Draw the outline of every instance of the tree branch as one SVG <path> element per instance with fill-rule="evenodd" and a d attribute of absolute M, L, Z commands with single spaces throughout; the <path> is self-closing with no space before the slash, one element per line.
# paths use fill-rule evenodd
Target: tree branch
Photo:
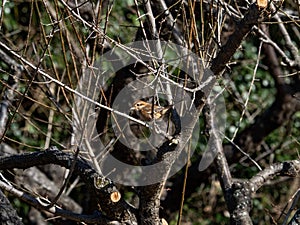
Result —
<path fill-rule="evenodd" d="M 122 199 L 117 202 L 113 202 L 111 198 L 111 194 L 117 191 L 117 188 L 113 185 L 111 181 L 105 178 L 101 177 L 95 171 L 87 162 L 80 158 L 77 158 L 74 170 L 75 174 L 80 176 L 84 181 L 96 194 L 98 203 L 101 204 L 101 209 L 105 215 L 114 220 L 125 221 L 131 221 L 132 224 L 134 224 L 136 220 L 136 215 L 137 211 L 133 207 L 128 204 Z M 6 157 L 0 157 L 0 170 L 17 168 L 24 169 L 34 166 L 49 164 L 54 164 L 62 166 L 68 169 L 70 169 L 73 161 L 75 160 L 74 155 L 60 151 L 56 147 L 52 147 L 46 150 L 38 152 L 30 153 L 24 153 L 19 155 L 15 155 Z M 30 198 L 26 197 L 25 201 Z M 95 184 L 95 180 L 97 181 Z M 47 204 L 45 207 L 47 208 Z"/>
<path fill-rule="evenodd" d="M 0 189 L 0 203 L 1 201 L 0 208 L 0 223 L 3 225 L 12 225 L 10 224 L 19 225 L 23 225 L 22 219 L 17 215 L 16 211 L 12 206 L 6 197 Z"/>
<path fill-rule="evenodd" d="M 260 11 L 255 2 L 251 4 L 243 19 L 238 23 L 235 29 L 235 32 L 231 35 L 226 43 L 221 49 L 216 58 L 213 59 L 211 65 L 210 69 L 212 70 L 215 75 L 219 75 L 225 68 L 227 63 L 229 63 L 230 60 L 233 55 L 239 47 L 240 46 L 242 41 L 245 37 L 250 32 L 254 25 L 256 25 L 260 16 Z"/>

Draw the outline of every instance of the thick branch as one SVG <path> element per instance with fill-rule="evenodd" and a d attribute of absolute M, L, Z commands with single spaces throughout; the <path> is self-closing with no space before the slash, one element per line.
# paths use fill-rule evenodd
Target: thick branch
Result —
<path fill-rule="evenodd" d="M 251 183 L 250 183 L 246 181 L 238 181 L 234 182 L 231 188 L 226 192 L 225 197 L 231 217 L 230 218 L 230 224 L 233 225 L 252 225 L 252 221 L 250 217 L 249 213 L 252 207 L 252 193 Z"/>
<path fill-rule="evenodd" d="M 37 152 L 31 153 L 27 153 L 6 157 L 0 157 L 0 169 L 11 169 L 15 168 L 24 169 L 31 167 L 40 165 L 53 164 L 59 165 L 64 167 L 70 169 L 73 161 L 76 160 L 75 168 L 74 169 L 74 173 L 80 176 L 84 180 L 86 184 L 90 187 L 96 192 L 97 200 L 101 206 L 102 211 L 109 217 L 115 220 L 124 221 L 130 220 L 133 224 L 136 219 L 136 210 L 126 203 L 123 199 L 117 202 L 113 202 L 110 197 L 113 192 L 116 192 L 117 188 L 108 180 L 99 176 L 95 171 L 87 162 L 80 158 L 75 158 L 74 155 L 60 151 L 56 147 L 52 147 L 44 151 Z M 99 184 L 98 180 L 101 180 L 100 184 L 95 185 L 95 179 Z"/>
<path fill-rule="evenodd" d="M 296 225 L 300 224 L 300 209 L 298 209 L 294 215 L 293 217 L 288 224 L 289 225 Z"/>
<path fill-rule="evenodd" d="M 250 219 L 249 213 L 252 207 L 252 195 L 261 187 L 269 181 L 278 176 L 284 176 L 295 177 L 299 176 L 300 168 L 300 160 L 294 160 L 281 163 L 274 164 L 267 168 L 261 171 L 251 179 L 242 181 L 238 181 L 234 182 L 231 188 L 226 192 L 225 197 L 231 216 L 231 225 L 243 224 L 244 225 L 252 224 L 251 217 Z"/>
<path fill-rule="evenodd" d="M 262 186 L 267 182 L 271 180 L 276 176 L 282 176 L 295 177 L 299 176 L 300 170 L 300 161 L 298 160 L 294 160 L 292 161 L 288 161 L 280 163 L 277 163 L 272 165 L 260 172 L 250 179 L 250 181 L 253 185 L 253 192 L 255 192 Z"/>
<path fill-rule="evenodd" d="M 0 223 L 3 225 L 10 225 L 12 224 L 17 225 L 21 225 L 23 224 L 21 219 L 17 214 L 15 209 L 13 208 L 8 200 L 1 190 L 0 191 L 0 203 L 1 201 L 0 208 Z"/>
<path fill-rule="evenodd" d="M 28 194 L 23 192 L 16 189 L 11 185 L 8 184 L 1 181 L 0 182 L 0 187 L 5 190 L 9 193 L 15 196 L 38 209 L 47 211 L 54 214 L 55 215 L 80 222 L 94 223 L 106 225 L 104 224 L 114 224 L 111 221 L 99 213 L 95 213 L 92 215 L 86 215 L 74 213 L 70 212 L 71 211 L 64 210 L 57 206 L 53 206 L 49 208 L 48 206 L 50 202 L 46 199 L 45 199 L 38 197 L 34 197 Z"/>
<path fill-rule="evenodd" d="M 229 38 L 227 42 L 221 49 L 216 58 L 214 58 L 211 64 L 211 69 L 215 75 L 219 75 L 225 68 L 226 64 L 229 63 L 230 60 L 233 55 L 239 47 L 240 46 L 242 41 L 247 35 L 251 30 L 254 25 L 257 24 L 260 15 L 260 11 L 255 3 L 253 3 L 249 8 L 244 17 L 237 25 L 235 31 Z"/>

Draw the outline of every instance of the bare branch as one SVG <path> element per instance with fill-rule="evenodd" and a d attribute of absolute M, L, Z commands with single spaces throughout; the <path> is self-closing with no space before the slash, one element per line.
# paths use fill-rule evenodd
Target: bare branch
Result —
<path fill-rule="evenodd" d="M 33 206 L 38 209 L 47 211 L 57 216 L 61 216 L 65 218 L 80 222 L 83 222 L 95 224 L 121 224 L 118 222 L 109 220 L 99 213 L 94 213 L 94 215 L 86 215 L 74 213 L 70 212 L 71 211 L 64 210 L 57 206 L 56 205 L 49 208 L 48 206 L 50 203 L 47 199 L 39 197 L 34 197 L 22 191 L 18 190 L 11 185 L 7 184 L 0 180 L 0 187 L 8 192 L 14 196 Z"/>
<path fill-rule="evenodd" d="M 52 147 L 47 150 L 39 152 L 29 153 L 20 154 L 7 157 L 0 157 L 0 169 L 5 169 L 20 168 L 25 169 L 33 166 L 49 164 L 54 164 L 62 166 L 69 169 L 74 161 L 75 160 L 74 173 L 80 176 L 86 183 L 89 186 L 97 193 L 99 203 L 101 202 L 102 209 L 107 215 L 115 218 L 118 220 L 129 220 L 133 222 L 136 221 L 135 209 L 129 205 L 123 200 L 116 203 L 111 201 L 110 195 L 118 189 L 111 183 L 111 181 L 105 178 L 101 178 L 101 182 L 106 185 L 100 185 L 95 186 L 95 179 L 99 179 L 100 176 L 96 173 L 94 169 L 83 160 L 80 158 L 75 159 L 74 155 L 66 153 L 59 151 L 56 147 Z M 47 208 L 48 203 L 47 205 L 41 208 Z"/>
<path fill-rule="evenodd" d="M 212 70 L 214 74 L 218 75 L 225 69 L 226 65 L 229 61 L 240 45 L 242 41 L 249 32 L 250 32 L 254 25 L 256 25 L 260 16 L 260 12 L 259 9 L 255 3 L 253 3 L 249 8 L 244 17 L 237 25 L 235 31 L 229 38 L 227 42 L 221 49 L 216 58 L 213 59 L 210 69 Z"/>
<path fill-rule="evenodd" d="M 285 176 L 294 177 L 299 176 L 300 166 L 300 161 L 298 160 L 294 160 L 292 161 L 288 161 L 280 163 L 277 163 L 270 166 L 261 171 L 256 175 L 249 180 L 253 185 L 253 190 L 251 191 L 255 192 L 261 187 L 269 181 L 273 179 L 277 176 Z"/>

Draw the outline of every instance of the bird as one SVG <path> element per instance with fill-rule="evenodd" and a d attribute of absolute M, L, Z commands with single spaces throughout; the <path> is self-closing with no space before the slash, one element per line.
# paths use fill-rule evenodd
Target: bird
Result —
<path fill-rule="evenodd" d="M 167 106 L 165 107 L 149 103 L 142 100 L 137 100 L 139 101 L 134 102 L 133 106 L 130 109 L 130 115 L 134 116 L 141 120 L 146 122 L 150 122 L 154 120 L 158 120 L 165 117 L 165 115 L 167 115 L 169 111 L 172 106 Z"/>

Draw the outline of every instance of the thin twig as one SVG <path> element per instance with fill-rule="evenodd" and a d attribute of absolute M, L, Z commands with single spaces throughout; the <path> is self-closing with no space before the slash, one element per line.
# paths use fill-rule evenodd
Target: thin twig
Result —
<path fill-rule="evenodd" d="M 241 114 L 240 118 L 238 122 L 237 128 L 235 130 L 231 139 L 232 142 L 235 138 L 239 129 L 245 113 L 247 109 L 247 107 L 250 97 L 252 90 L 254 86 L 254 83 L 256 79 L 256 75 L 260 59 L 261 51 L 262 46 L 263 42 L 260 42 L 256 63 L 253 73 L 252 79 L 250 85 L 246 98 L 245 102 L 243 106 L 243 110 Z"/>
<path fill-rule="evenodd" d="M 93 104 L 116 114 L 124 117 L 135 122 L 144 126 L 149 127 L 147 123 L 130 116 L 126 114 L 113 109 L 107 106 L 97 102 L 71 88 L 67 85 L 60 81 L 54 78 L 50 75 L 39 68 L 38 68 L 30 62 L 21 56 L 4 44 L 5 43 L 0 42 L 0 46 L 9 52 L 15 57 L 23 63 L 27 65 L 48 79 L 52 82 L 53 82 L 65 89 L 87 101 Z"/>

